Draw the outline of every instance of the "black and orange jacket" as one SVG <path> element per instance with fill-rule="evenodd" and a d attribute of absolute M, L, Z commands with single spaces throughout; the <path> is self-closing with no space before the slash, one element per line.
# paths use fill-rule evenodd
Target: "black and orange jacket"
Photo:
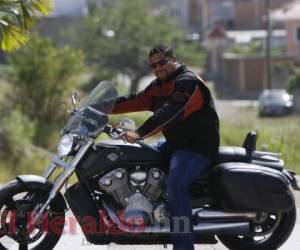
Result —
<path fill-rule="evenodd" d="M 209 90 L 198 76 L 188 69 L 182 64 L 166 81 L 162 82 L 156 79 L 143 91 L 137 94 L 132 94 L 128 96 L 119 97 L 112 111 L 113 114 L 142 111 L 151 111 L 155 113 L 136 131 L 142 139 L 161 131 L 165 137 L 167 142 L 173 151 L 181 149 L 200 153 L 215 158 L 217 155 L 219 144 L 219 120 L 215 108 L 214 103 Z"/>

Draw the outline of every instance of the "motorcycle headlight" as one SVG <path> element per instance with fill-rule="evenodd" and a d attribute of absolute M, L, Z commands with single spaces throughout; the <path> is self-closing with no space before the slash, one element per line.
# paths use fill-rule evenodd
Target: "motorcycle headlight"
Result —
<path fill-rule="evenodd" d="M 65 134 L 61 139 L 58 145 L 58 157 L 61 157 L 66 156 L 72 151 L 74 143 L 74 138 L 75 138 L 74 134 Z"/>

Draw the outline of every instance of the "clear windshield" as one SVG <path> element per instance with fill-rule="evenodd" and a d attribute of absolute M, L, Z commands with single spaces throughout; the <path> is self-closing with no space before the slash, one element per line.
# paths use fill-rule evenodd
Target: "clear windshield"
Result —
<path fill-rule="evenodd" d="M 80 109 L 78 110 L 72 115 L 63 131 L 63 134 L 68 133 L 74 133 L 89 136 L 95 138 L 99 135 L 106 124 L 107 124 L 108 120 L 107 114 L 111 112 L 115 102 L 118 95 L 117 91 L 115 87 L 112 82 L 108 81 L 103 81 L 98 84 L 86 98 L 83 102 Z"/>
<path fill-rule="evenodd" d="M 83 102 L 81 106 L 82 107 L 90 106 L 104 113 L 108 114 L 111 112 L 115 102 L 118 95 L 118 93 L 115 86 L 114 85 L 111 81 L 101 81 L 92 91 L 86 98 Z"/>

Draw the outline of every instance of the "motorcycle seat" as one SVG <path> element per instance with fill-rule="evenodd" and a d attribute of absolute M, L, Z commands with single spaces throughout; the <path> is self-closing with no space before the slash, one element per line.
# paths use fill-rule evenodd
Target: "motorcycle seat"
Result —
<path fill-rule="evenodd" d="M 250 158 L 247 154 L 246 149 L 242 147 L 227 146 L 223 146 L 219 148 L 219 156 L 218 154 L 217 164 L 232 162 L 250 162 Z M 211 166 L 210 168 L 195 179 L 194 182 L 205 182 L 208 180 L 212 170 L 214 166 Z"/>
<path fill-rule="evenodd" d="M 278 158 L 268 155 L 267 151 L 265 155 L 256 156 L 250 155 L 244 147 L 235 147 L 225 146 L 219 148 L 219 154 L 218 163 L 238 162 L 249 163 L 264 166 L 282 171 L 284 167 L 284 161 Z"/>
<path fill-rule="evenodd" d="M 249 157 L 245 148 L 241 147 L 228 146 L 224 146 L 219 148 L 219 154 L 218 161 L 219 163 L 236 162 L 249 162 L 251 161 L 251 157 Z"/>

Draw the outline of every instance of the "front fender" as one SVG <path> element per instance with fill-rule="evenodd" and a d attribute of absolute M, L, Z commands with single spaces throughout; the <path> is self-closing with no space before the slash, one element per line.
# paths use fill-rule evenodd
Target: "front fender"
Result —
<path fill-rule="evenodd" d="M 53 185 L 51 182 L 43 177 L 35 175 L 20 175 L 16 177 L 16 181 L 20 184 L 25 186 L 27 189 L 32 190 L 40 190 L 48 192 L 52 189 Z M 65 201 L 61 193 L 59 192 L 58 192 L 54 199 L 55 202 L 58 206 L 61 211 L 65 211 L 67 210 L 67 206 Z"/>
<path fill-rule="evenodd" d="M 40 176 L 34 175 L 20 175 L 16 177 L 17 182 L 31 189 L 38 189 L 46 191 L 50 191 L 50 190 L 53 185 L 50 181 Z"/>

